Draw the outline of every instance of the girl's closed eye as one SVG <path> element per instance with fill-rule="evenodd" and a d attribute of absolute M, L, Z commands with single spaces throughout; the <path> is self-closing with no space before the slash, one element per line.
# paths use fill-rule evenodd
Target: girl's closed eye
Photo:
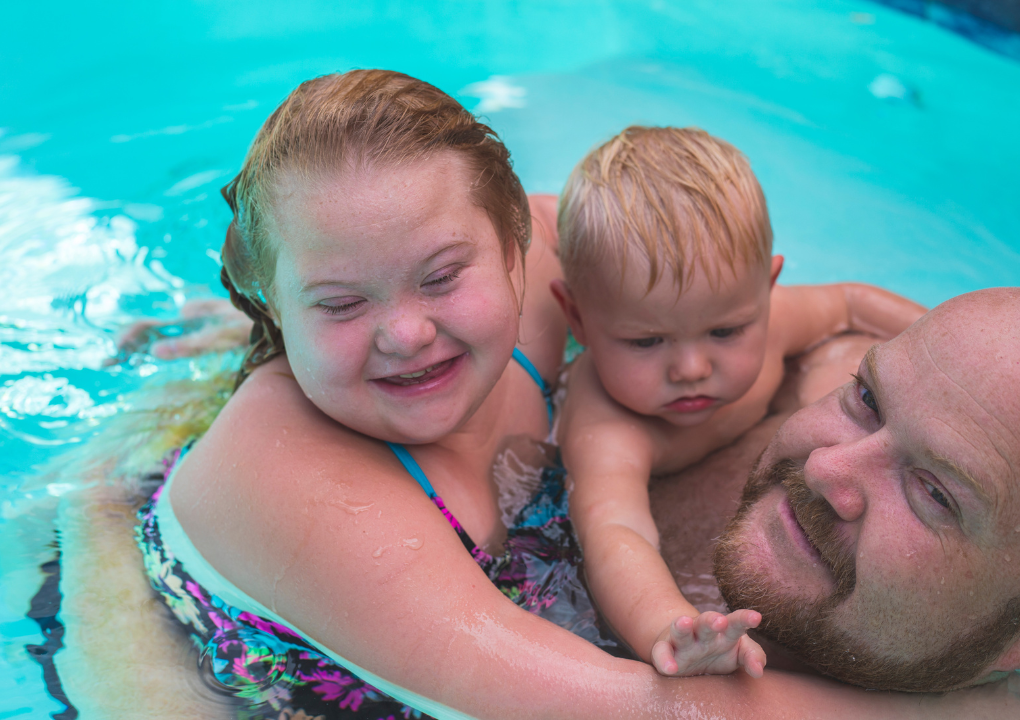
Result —
<path fill-rule="evenodd" d="M 326 313 L 332 315 L 344 315 L 349 314 L 361 306 L 366 302 L 364 298 L 349 296 L 340 298 L 332 298 L 321 302 L 317 305 Z"/>
<path fill-rule="evenodd" d="M 423 286 L 437 288 L 452 282 L 460 276 L 463 266 L 458 265 L 447 267 L 429 275 L 423 283 Z"/>

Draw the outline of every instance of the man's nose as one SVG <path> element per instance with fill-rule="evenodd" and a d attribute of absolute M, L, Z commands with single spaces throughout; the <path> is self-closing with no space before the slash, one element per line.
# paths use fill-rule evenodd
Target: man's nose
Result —
<path fill-rule="evenodd" d="M 676 349 L 671 358 L 668 374 L 671 383 L 695 383 L 706 379 L 712 374 L 712 366 L 710 358 L 699 347 L 683 346 Z"/>
<path fill-rule="evenodd" d="M 395 308 L 383 321 L 376 332 L 375 343 L 378 350 L 385 354 L 412 357 L 435 340 L 437 333 L 436 325 L 424 308 L 416 303 L 408 303 Z"/>
<path fill-rule="evenodd" d="M 841 519 L 847 522 L 854 522 L 860 519 L 866 510 L 872 486 L 881 481 L 889 474 L 891 464 L 882 451 L 882 443 L 875 433 L 859 439 L 814 449 L 808 457 L 804 467 L 804 478 L 808 487 L 826 500 Z"/>

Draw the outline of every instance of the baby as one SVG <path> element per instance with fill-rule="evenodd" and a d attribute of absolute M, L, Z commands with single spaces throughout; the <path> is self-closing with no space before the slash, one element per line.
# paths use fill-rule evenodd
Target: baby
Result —
<path fill-rule="evenodd" d="M 608 622 L 636 653 L 664 675 L 726 674 L 742 666 L 752 677 L 762 676 L 766 655 L 745 633 L 762 619 L 755 611 L 739 610 L 728 615 L 699 611 L 684 599 L 658 550 L 659 537 L 649 508 L 649 477 L 675 473 L 736 439 L 765 416 L 784 375 L 784 361 L 841 332 L 858 331 L 883 339 L 894 337 L 925 312 L 921 306 L 877 288 L 854 284 L 786 288 L 775 284 L 784 260 L 771 254 L 772 233 L 763 193 L 744 156 L 730 145 L 697 129 L 630 127 L 591 153 L 573 170 L 560 201 L 558 218 L 560 255 L 565 279 L 551 285 L 577 341 L 588 349 L 572 365 L 558 432 L 564 461 L 574 484 L 570 500 L 572 518 L 583 549 L 590 588 Z"/>

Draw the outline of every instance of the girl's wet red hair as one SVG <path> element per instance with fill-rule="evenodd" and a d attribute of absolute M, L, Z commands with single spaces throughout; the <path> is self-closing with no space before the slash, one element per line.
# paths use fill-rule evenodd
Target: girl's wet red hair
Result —
<path fill-rule="evenodd" d="M 240 173 L 222 191 L 234 214 L 221 254 L 223 265 L 221 278 L 235 304 L 255 321 L 251 342 L 238 379 L 239 384 L 254 367 L 285 351 L 284 338 L 274 319 L 273 300 L 277 246 L 271 234 L 271 208 L 276 185 L 283 171 L 310 178 L 340 174 L 365 167 L 397 165 L 424 160 L 440 152 L 456 152 L 467 164 L 473 180 L 469 191 L 475 203 L 487 212 L 507 257 L 517 257 L 516 266 L 523 275 L 523 261 L 530 239 L 530 217 L 526 194 L 510 163 L 509 152 L 495 134 L 448 94 L 429 84 L 400 73 L 383 70 L 357 70 L 308 80 L 296 88 L 264 123 L 247 154 Z"/>

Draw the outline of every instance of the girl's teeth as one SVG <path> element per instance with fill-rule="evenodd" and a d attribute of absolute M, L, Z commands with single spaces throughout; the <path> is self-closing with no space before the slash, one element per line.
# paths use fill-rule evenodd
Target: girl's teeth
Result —
<path fill-rule="evenodd" d="M 435 366 L 430 366 L 425 369 L 421 371 L 416 372 L 407 374 L 400 374 L 399 377 L 406 379 L 412 379 L 420 377 L 434 369 Z"/>

